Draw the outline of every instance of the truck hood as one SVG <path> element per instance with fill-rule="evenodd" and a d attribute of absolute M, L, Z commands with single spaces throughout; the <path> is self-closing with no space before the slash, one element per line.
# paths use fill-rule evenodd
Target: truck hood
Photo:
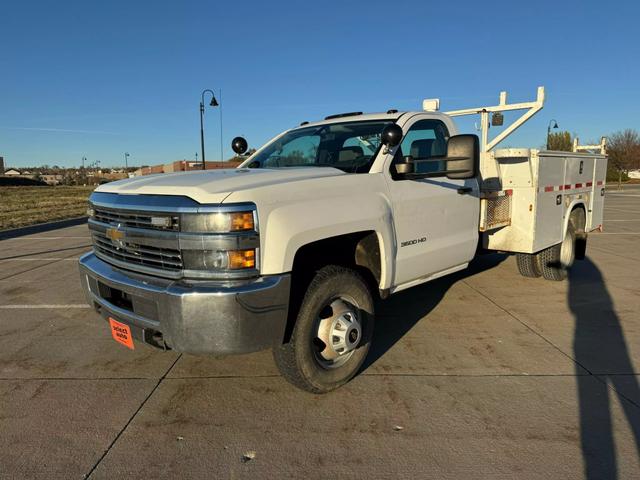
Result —
<path fill-rule="evenodd" d="M 226 197 L 232 193 L 282 183 L 286 183 L 309 179 L 345 175 L 343 171 L 329 167 L 304 167 L 302 168 L 262 169 L 227 169 L 151 175 L 122 180 L 106 184 L 99 187 L 95 191 L 107 193 L 130 194 L 178 195 L 189 197 L 198 202 L 209 204 L 222 203 Z"/>

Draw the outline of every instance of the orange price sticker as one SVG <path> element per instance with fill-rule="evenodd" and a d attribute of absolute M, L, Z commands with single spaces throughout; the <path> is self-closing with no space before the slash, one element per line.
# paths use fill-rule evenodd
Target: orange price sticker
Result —
<path fill-rule="evenodd" d="M 135 348 L 134 345 L 130 327 L 123 323 L 119 322 L 114 319 L 110 317 L 109 320 L 110 325 L 112 334 L 114 340 L 133 350 Z"/>

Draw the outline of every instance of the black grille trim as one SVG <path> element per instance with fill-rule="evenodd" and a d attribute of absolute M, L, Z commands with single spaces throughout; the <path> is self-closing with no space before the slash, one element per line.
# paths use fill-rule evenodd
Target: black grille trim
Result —
<path fill-rule="evenodd" d="M 108 224 L 121 225 L 131 227 L 158 230 L 179 231 L 179 217 L 174 214 L 148 213 L 144 212 L 129 212 L 121 210 L 110 209 L 97 206 L 93 206 L 95 220 Z M 154 225 L 151 220 L 152 217 L 169 217 L 171 220 L 170 226 L 164 226 Z"/>

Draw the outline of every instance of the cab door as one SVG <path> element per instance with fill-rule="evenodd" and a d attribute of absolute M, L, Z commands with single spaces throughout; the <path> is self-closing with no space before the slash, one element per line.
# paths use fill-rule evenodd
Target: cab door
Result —
<path fill-rule="evenodd" d="M 448 179 L 445 174 L 437 177 L 414 180 L 393 178 L 394 163 L 409 155 L 416 159 L 447 155 L 446 148 L 449 132 L 447 126 L 441 119 L 422 116 L 411 118 L 403 128 L 404 134 L 403 140 L 395 150 L 387 177 L 393 207 L 396 238 L 396 265 L 394 283 L 395 287 L 414 281 L 430 277 L 467 264 L 474 256 L 478 243 L 479 201 L 479 186 L 476 178 L 464 179 Z M 446 162 L 433 161 L 416 164 L 418 174 L 446 170 Z"/>

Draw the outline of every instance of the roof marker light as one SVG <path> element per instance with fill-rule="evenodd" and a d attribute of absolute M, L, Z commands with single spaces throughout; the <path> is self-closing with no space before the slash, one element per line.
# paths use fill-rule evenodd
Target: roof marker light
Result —
<path fill-rule="evenodd" d="M 437 99 L 424 99 L 422 105 L 423 112 L 424 111 L 437 111 L 439 110 L 440 100 L 436 98 Z"/>

